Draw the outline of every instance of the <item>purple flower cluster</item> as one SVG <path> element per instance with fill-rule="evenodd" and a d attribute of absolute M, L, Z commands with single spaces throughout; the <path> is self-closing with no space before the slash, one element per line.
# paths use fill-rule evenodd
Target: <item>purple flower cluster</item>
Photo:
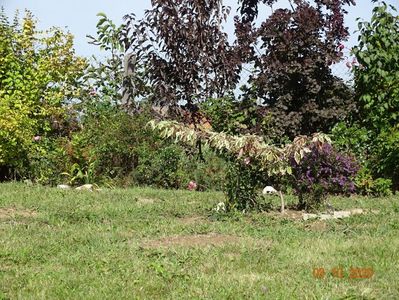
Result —
<path fill-rule="evenodd" d="M 354 158 L 343 154 L 334 149 L 331 144 L 326 143 L 321 146 L 319 145 L 315 145 L 311 147 L 311 152 L 306 154 L 298 165 L 293 157 L 291 160 L 291 165 L 295 179 L 294 182 L 294 188 L 298 194 L 311 194 L 317 189 L 322 191 L 322 195 L 326 195 L 330 193 L 337 194 L 344 194 L 353 193 L 355 190 L 355 185 L 353 179 L 359 170 L 359 166 Z"/>

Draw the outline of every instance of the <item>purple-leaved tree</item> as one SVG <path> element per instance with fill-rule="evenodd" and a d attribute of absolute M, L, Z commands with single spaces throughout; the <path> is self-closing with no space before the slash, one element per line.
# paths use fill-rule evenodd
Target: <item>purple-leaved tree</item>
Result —
<path fill-rule="evenodd" d="M 125 36 L 122 38 L 127 46 L 134 54 L 134 61 L 138 69 L 145 69 L 146 79 L 151 88 L 144 96 L 153 103 L 172 108 L 182 104 L 187 106 L 189 110 L 196 112 L 196 103 L 211 97 L 221 97 L 233 89 L 238 81 L 241 68 L 241 62 L 234 49 L 228 42 L 227 34 L 223 31 L 223 25 L 229 13 L 229 8 L 222 5 L 222 0 L 152 0 L 152 9 L 148 10 L 142 20 L 135 22 L 133 16 L 129 15 L 125 16 L 126 24 Z"/>
<path fill-rule="evenodd" d="M 255 70 L 251 75 L 246 93 L 248 97 L 260 98 L 268 108 L 267 121 L 268 136 L 279 137 L 286 135 L 292 138 L 300 134 L 309 134 L 319 131 L 328 132 L 335 123 L 347 115 L 353 108 L 353 92 L 343 81 L 332 74 L 330 65 L 339 61 L 343 55 L 341 43 L 348 38 L 348 30 L 344 25 L 345 5 L 354 5 L 354 0 L 316 0 L 312 1 L 300 0 L 289 1 L 290 8 L 274 8 L 279 2 L 275 0 L 241 0 L 241 17 L 235 17 L 237 41 L 237 53 L 241 53 L 241 60 L 253 64 Z M 258 26 L 254 21 L 257 17 L 258 6 L 262 4 L 270 5 L 274 9 L 271 15 Z"/>

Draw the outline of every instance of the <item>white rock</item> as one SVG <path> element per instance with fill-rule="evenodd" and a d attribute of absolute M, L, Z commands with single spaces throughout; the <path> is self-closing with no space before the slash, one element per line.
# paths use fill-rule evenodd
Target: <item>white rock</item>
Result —
<path fill-rule="evenodd" d="M 330 214 L 320 214 L 319 216 L 320 220 L 326 220 L 334 218 L 334 216 Z"/>
<path fill-rule="evenodd" d="M 359 214 L 363 214 L 364 212 L 364 210 L 362 209 L 353 209 L 349 211 L 351 212 L 350 213 L 353 215 Z"/>
<path fill-rule="evenodd" d="M 334 211 L 334 213 L 332 214 L 316 214 L 304 213 L 303 216 L 303 220 L 313 219 L 317 218 L 321 220 L 338 219 L 350 217 L 351 215 L 364 213 L 365 212 L 361 209 L 352 209 L 354 210 L 346 211 Z"/>
<path fill-rule="evenodd" d="M 269 194 L 274 193 L 278 194 L 278 192 L 274 187 L 270 186 L 266 186 L 263 190 L 262 193 L 265 194 Z"/>
<path fill-rule="evenodd" d="M 334 214 L 334 218 L 341 218 L 350 217 L 351 213 L 350 211 L 335 211 Z"/>
<path fill-rule="evenodd" d="M 76 190 L 87 190 L 92 191 L 93 189 L 93 185 L 91 184 L 84 184 L 84 185 L 77 187 Z"/>
<path fill-rule="evenodd" d="M 57 185 L 57 188 L 62 189 L 71 189 L 71 186 L 63 184 L 59 184 L 61 185 Z"/>

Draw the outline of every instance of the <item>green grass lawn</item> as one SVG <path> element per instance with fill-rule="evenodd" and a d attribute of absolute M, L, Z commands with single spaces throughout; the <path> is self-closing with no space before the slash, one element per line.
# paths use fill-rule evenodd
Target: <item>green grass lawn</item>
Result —
<path fill-rule="evenodd" d="M 223 194 L 147 189 L 105 190 L 96 192 L 65 190 L 11 183 L 0 185 L 0 299 L 222 299 L 399 299 L 399 197 L 383 198 L 338 198 L 331 200 L 337 208 L 363 208 L 374 212 L 341 220 L 317 221 L 305 221 L 280 216 L 279 213 L 257 213 L 223 216 L 212 214 L 211 209 L 223 198 Z M 351 278 L 351 268 L 372 269 L 375 274 L 370 278 Z M 324 278 L 314 278 L 314 268 L 324 268 Z M 331 273 L 333 268 L 342 268 L 342 278 Z"/>

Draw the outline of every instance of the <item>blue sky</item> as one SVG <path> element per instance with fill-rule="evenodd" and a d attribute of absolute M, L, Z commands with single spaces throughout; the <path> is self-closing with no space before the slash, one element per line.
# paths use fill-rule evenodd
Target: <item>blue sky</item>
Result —
<path fill-rule="evenodd" d="M 0 6 L 4 7 L 7 14 L 11 19 L 18 8 L 22 13 L 26 9 L 31 10 L 39 22 L 39 28 L 45 29 L 52 26 L 65 27 L 75 36 L 75 44 L 76 50 L 79 55 L 89 56 L 93 54 L 97 55 L 100 54 L 98 49 L 94 46 L 87 44 L 86 34 L 95 34 L 96 30 L 95 26 L 97 22 L 96 14 L 99 12 L 104 12 L 116 23 L 121 23 L 123 15 L 133 12 L 139 17 L 143 16 L 144 10 L 150 8 L 150 0 L 132 0 L 128 1 L 118 0 L 60 0 L 56 1 L 52 0 L 0 0 Z M 356 6 L 348 8 L 349 13 L 346 19 L 346 25 L 349 26 L 351 35 L 357 28 L 356 18 L 360 17 L 366 20 L 370 19 L 372 7 L 371 0 L 356 0 L 361 3 Z M 225 0 L 224 4 L 232 7 L 232 12 L 235 12 L 237 8 L 237 0 Z M 347 44 L 349 47 L 355 44 L 357 39 L 354 34 Z M 233 33 L 233 25 L 231 21 L 225 27 L 227 32 Z M 398 7 L 399 0 L 386 0 L 386 2 Z M 269 14 L 270 10 L 265 8 L 259 13 L 265 15 Z M 280 1 L 284 4 L 285 0 Z"/>

